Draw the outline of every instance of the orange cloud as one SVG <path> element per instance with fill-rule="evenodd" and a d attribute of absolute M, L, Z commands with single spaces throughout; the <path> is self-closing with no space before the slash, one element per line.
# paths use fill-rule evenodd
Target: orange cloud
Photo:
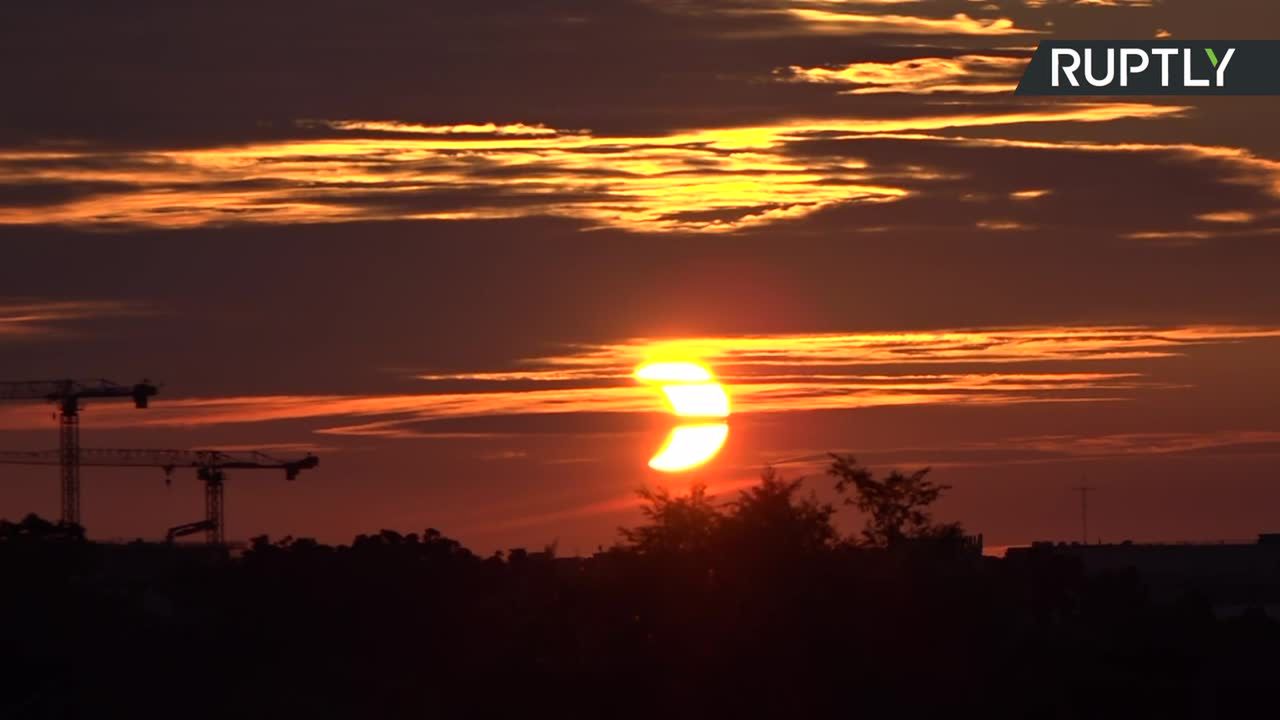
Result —
<path fill-rule="evenodd" d="M 962 13 L 948 18 L 923 17 L 910 15 L 850 13 L 814 8 L 793 8 L 786 11 L 794 18 L 802 22 L 809 31 L 821 33 L 856 34 L 956 35 L 969 36 L 997 36 L 1039 34 L 1040 31 L 1017 27 L 1010 18 L 976 19 Z"/>
<path fill-rule="evenodd" d="M 1196 218 L 1202 221 L 1220 223 L 1248 223 L 1253 221 L 1257 216 L 1247 211 L 1220 211 L 1197 215 Z"/>
<path fill-rule="evenodd" d="M 783 75 L 786 80 L 802 82 L 860 86 L 843 92 L 849 94 L 871 94 L 894 93 L 929 94 L 950 92 L 965 93 L 1006 93 L 1015 90 L 1022 71 L 1028 62 L 1028 58 L 984 55 L 963 55 L 954 58 L 932 57 L 915 58 L 893 62 L 863 62 L 828 68 L 806 68 L 792 65 Z"/>
<path fill-rule="evenodd" d="M 595 227 L 618 227 L 636 231 L 728 232 L 798 217 L 841 204 L 895 202 L 912 194 L 901 175 L 852 158 L 840 161 L 814 160 L 790 151 L 795 144 L 820 136 L 850 137 L 1043 122 L 1092 122 L 1180 115 L 1184 107 L 1131 102 L 1058 104 L 985 112 L 977 111 L 890 118 L 800 118 L 767 125 L 697 129 L 652 136 L 606 136 L 527 125 L 422 126 L 386 121 L 337 121 L 328 124 L 339 136 L 240 144 L 198 149 L 14 151 L 0 154 L 0 183 L 92 185 L 97 189 L 56 204 L 0 206 L 0 223 L 176 228 L 237 223 L 304 223 L 405 219 L 488 219 L 531 216 L 558 216 L 579 219 Z"/>
<path fill-rule="evenodd" d="M 1166 358 L 1182 354 L 1198 346 L 1280 337 L 1280 328 L 1197 326 L 1162 328 L 1104 326 L 884 333 L 710 337 L 669 341 L 639 338 L 612 344 L 571 346 L 563 354 L 529 359 L 519 369 L 423 375 L 425 382 L 475 383 L 461 391 L 365 396 L 339 395 L 293 395 L 163 399 L 144 412 L 114 404 L 93 405 L 87 410 L 97 427 L 186 427 L 295 420 L 325 420 L 318 432 L 331 435 L 421 437 L 421 423 L 447 419 L 521 415 L 663 412 L 652 390 L 632 383 L 631 370 L 647 357 L 680 355 L 712 363 L 731 396 L 736 414 L 851 409 L 884 406 L 940 404 L 1000 405 L 1033 402 L 1094 402 L 1124 399 L 1136 392 L 1177 387 L 1129 370 L 1106 369 L 1099 363 Z M 42 405 L 0 407 L 0 430 L 49 427 L 49 413 Z M 1025 372 L 1017 366 L 1030 362 L 1059 365 L 1060 369 Z"/>
<path fill-rule="evenodd" d="M 722 380 L 731 381 L 762 370 L 808 372 L 815 367 L 851 367 L 875 365 L 923 365 L 941 363 L 1013 363 L 1026 362 L 1151 359 L 1179 355 L 1195 345 L 1280 337 L 1280 328 L 1204 325 L 1162 328 L 1135 326 L 1079 326 L 1075 327 L 773 335 L 693 338 L 677 340 L 637 338 L 614 344 L 573 346 L 568 353 L 527 360 L 530 368 L 545 368 L 553 379 L 609 378 L 622 374 L 651 354 L 695 357 L 714 364 Z M 538 378 L 531 369 L 506 372 L 423 376 L 428 379 L 462 378 L 498 380 Z"/>
<path fill-rule="evenodd" d="M 998 231 L 1029 230 L 1034 227 L 1018 221 L 1010 220 L 992 219 L 978 221 L 976 225 L 979 229 Z"/>
<path fill-rule="evenodd" d="M 1064 5 L 1106 7 L 1153 7 L 1156 0 L 1023 0 L 1026 7 L 1037 8 L 1053 5 Z"/>
<path fill-rule="evenodd" d="M 528 125 L 520 123 L 500 125 L 492 123 L 444 125 L 429 125 L 391 121 L 320 121 L 303 121 L 297 124 L 303 127 L 317 126 L 340 130 L 454 136 L 458 135 L 527 136 L 556 136 L 564 133 L 542 125 Z"/>
<path fill-rule="evenodd" d="M 117 301 L 67 301 L 32 299 L 15 299 L 5 300 L 0 297 L 0 340 L 56 335 L 62 332 L 61 324 L 100 317 L 132 315 L 143 312 L 142 307 L 136 304 Z"/>

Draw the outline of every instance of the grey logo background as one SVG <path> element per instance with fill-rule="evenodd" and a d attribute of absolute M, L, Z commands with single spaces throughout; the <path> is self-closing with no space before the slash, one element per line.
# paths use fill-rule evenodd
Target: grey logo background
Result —
<path fill-rule="evenodd" d="M 1029 95 L 1280 95 L 1280 40 L 1167 40 L 1096 41 L 1045 40 L 1039 44 L 1014 94 Z M 1073 76 L 1078 85 L 1070 83 Z"/>

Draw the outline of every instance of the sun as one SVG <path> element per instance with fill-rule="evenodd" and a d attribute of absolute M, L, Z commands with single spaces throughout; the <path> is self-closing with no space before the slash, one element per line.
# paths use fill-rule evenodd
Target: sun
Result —
<path fill-rule="evenodd" d="M 673 428 L 666 441 L 648 463 L 655 470 L 671 473 L 688 471 L 705 464 L 717 455 L 727 440 L 728 424 L 724 420 L 731 414 L 728 393 L 708 367 L 692 361 L 664 361 L 643 364 L 637 368 L 634 375 L 638 381 L 659 387 L 672 414 L 677 417 L 702 419 L 704 422 L 686 423 Z M 705 422 L 720 418 L 721 422 Z"/>
<path fill-rule="evenodd" d="M 648 466 L 660 472 L 675 473 L 687 471 L 704 465 L 717 455 L 727 440 L 728 432 L 728 423 L 682 424 L 672 429 L 665 442 L 658 451 L 649 461 Z"/>

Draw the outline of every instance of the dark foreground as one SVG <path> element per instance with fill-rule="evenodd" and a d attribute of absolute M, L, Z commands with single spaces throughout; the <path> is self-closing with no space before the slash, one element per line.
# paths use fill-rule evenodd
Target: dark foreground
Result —
<path fill-rule="evenodd" d="M 0 525 L 0 607 L 7 655 L 0 690 L 0 717 L 256 718 L 611 717 L 1124 718 L 1272 717 L 1280 628 L 1259 611 L 1216 619 L 1208 600 L 1194 592 L 1153 600 L 1140 577 L 1124 572 L 1085 577 L 1076 562 L 1047 553 L 1010 561 L 982 559 L 945 540 L 884 549 L 862 549 L 811 534 L 801 518 L 762 515 L 748 522 L 724 523 L 712 534 L 667 521 L 661 532 L 633 535 L 619 548 L 583 559 L 519 552 L 481 559 L 440 534 L 360 536 L 350 547 L 259 539 L 240 558 L 200 547 L 88 544 L 77 531 L 30 520 Z"/>

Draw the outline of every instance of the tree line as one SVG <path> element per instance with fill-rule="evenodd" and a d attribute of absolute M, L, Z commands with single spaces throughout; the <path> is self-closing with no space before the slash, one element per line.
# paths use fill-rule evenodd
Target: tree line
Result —
<path fill-rule="evenodd" d="M 1276 623 L 1257 613 L 1219 620 L 1202 597 L 1155 600 L 1135 573 L 1085 574 L 1077 564 L 1051 554 L 1014 563 L 969 553 L 959 525 L 935 522 L 929 509 L 947 489 L 924 471 L 875 474 L 847 455 L 835 455 L 827 468 L 837 504 L 821 502 L 802 481 L 766 468 L 759 483 L 720 503 L 700 487 L 685 496 L 646 490 L 642 523 L 622 529 L 616 545 L 586 558 L 558 557 L 553 548 L 479 556 L 436 530 L 406 534 L 385 530 L 337 547 L 307 539 L 257 537 L 239 558 L 197 548 L 144 543 L 111 547 L 86 541 L 82 530 L 33 519 L 0 523 L 0 609 L 10 670 L 0 675 L 0 717 L 315 717 L 319 718 L 524 717 L 938 717 L 970 713 L 988 718 L 1192 718 L 1240 716 L 1270 695 L 1272 655 L 1280 646 Z M 858 534 L 843 537 L 833 521 L 840 503 L 859 509 L 867 522 Z"/>

